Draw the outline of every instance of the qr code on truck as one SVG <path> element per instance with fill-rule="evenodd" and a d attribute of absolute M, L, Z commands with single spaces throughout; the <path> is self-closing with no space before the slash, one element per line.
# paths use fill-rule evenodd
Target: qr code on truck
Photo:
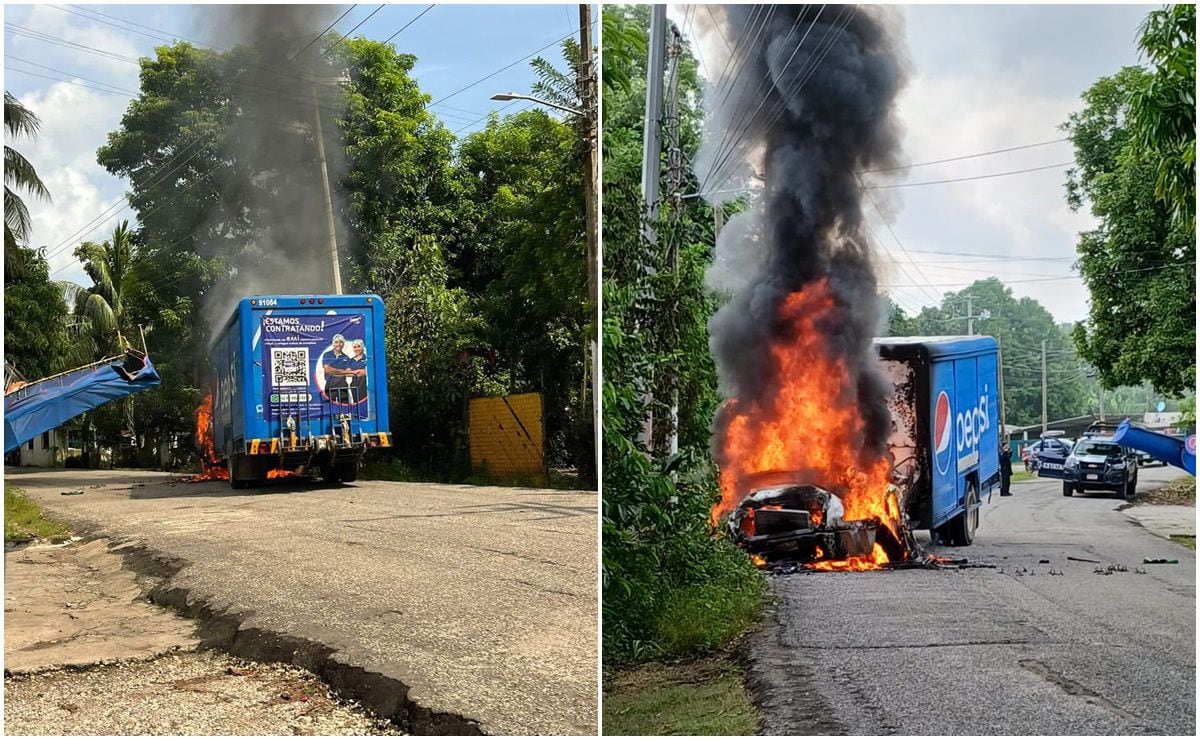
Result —
<path fill-rule="evenodd" d="M 287 386 L 308 386 L 308 348 L 289 348 L 271 347 L 271 364 L 272 386 L 276 387 Z"/>

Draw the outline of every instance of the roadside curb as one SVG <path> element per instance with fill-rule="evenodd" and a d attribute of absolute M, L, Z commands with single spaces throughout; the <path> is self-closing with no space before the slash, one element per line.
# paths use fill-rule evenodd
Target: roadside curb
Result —
<path fill-rule="evenodd" d="M 110 541 L 109 551 L 121 558 L 125 567 L 155 584 L 144 590 L 150 602 L 173 611 L 196 622 L 201 649 L 214 649 L 236 657 L 255 661 L 291 664 L 311 671 L 344 698 L 356 700 L 365 708 L 394 724 L 405 732 L 416 735 L 484 735 L 480 722 L 455 713 L 433 710 L 419 705 L 411 695 L 410 686 L 398 679 L 335 657 L 338 648 L 308 639 L 247 625 L 255 612 L 237 612 L 215 606 L 208 599 L 170 581 L 188 565 L 188 561 L 154 550 L 135 540 Z"/>
<path fill-rule="evenodd" d="M 1195 536 L 1196 530 L 1196 507 L 1150 505 L 1122 507 L 1120 510 L 1130 522 L 1159 537 L 1170 540 L 1172 535 Z"/>

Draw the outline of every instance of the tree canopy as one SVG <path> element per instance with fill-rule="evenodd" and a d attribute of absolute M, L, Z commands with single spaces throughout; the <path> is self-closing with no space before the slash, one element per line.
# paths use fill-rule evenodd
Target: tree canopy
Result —
<path fill-rule="evenodd" d="M 1085 106 L 1064 125 L 1075 147 L 1077 166 L 1068 174 L 1067 199 L 1074 210 L 1087 205 L 1100 222 L 1097 228 L 1079 235 L 1077 264 L 1091 297 L 1088 320 L 1075 328 L 1075 341 L 1083 358 L 1096 367 L 1105 386 L 1136 385 L 1149 380 L 1161 393 L 1176 394 L 1195 385 L 1195 230 L 1186 220 L 1172 217 L 1172 207 L 1155 193 L 1161 163 L 1130 127 L 1131 99 L 1148 85 L 1150 72 L 1131 66 L 1094 84 L 1083 96 Z"/>

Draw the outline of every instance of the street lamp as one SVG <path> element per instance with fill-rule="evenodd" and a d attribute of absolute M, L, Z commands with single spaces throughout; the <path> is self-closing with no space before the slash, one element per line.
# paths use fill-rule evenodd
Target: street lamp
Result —
<path fill-rule="evenodd" d="M 583 111 L 554 103 L 546 100 L 531 96 L 514 93 L 500 93 L 492 95 L 490 100 L 503 101 L 526 100 L 557 109 L 574 115 L 583 116 Z"/>

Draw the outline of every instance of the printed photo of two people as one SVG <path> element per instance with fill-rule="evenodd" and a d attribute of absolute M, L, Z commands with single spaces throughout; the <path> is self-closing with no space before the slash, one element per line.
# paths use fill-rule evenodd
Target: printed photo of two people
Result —
<path fill-rule="evenodd" d="M 12 735 L 471 735 L 534 736 L 1195 735 L 1195 5 L 437 4 L 5 4 L 5 382 L 4 733 Z"/>

